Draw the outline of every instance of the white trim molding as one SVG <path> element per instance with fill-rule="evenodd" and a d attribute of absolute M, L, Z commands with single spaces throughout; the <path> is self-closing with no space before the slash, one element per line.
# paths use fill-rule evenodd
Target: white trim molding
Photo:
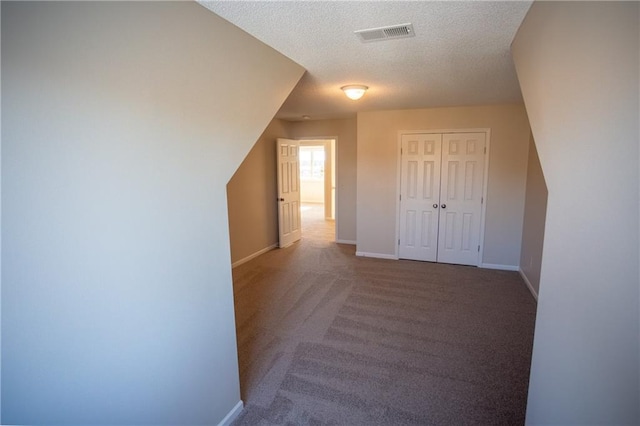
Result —
<path fill-rule="evenodd" d="M 518 272 L 519 270 L 519 266 L 511 265 L 492 264 L 486 263 L 480 263 L 479 267 L 487 269 L 501 270 L 508 271 L 513 271 Z"/>
<path fill-rule="evenodd" d="M 538 301 L 538 295 L 535 290 L 533 286 L 524 272 L 520 267 L 519 272 L 523 280 L 524 281 L 535 300 Z"/>
<path fill-rule="evenodd" d="M 239 416 L 243 409 L 243 402 L 241 399 L 222 420 L 218 425 L 219 426 L 228 426 Z"/>
<path fill-rule="evenodd" d="M 236 268 L 236 267 L 248 262 L 253 259 L 261 255 L 278 247 L 278 244 L 276 243 L 248 256 L 233 263 L 232 264 L 232 268 Z"/>
<path fill-rule="evenodd" d="M 356 256 L 362 257 L 366 257 L 382 259 L 393 260 L 398 260 L 398 257 L 395 255 L 376 253 L 364 252 L 356 251 Z"/>
<path fill-rule="evenodd" d="M 342 244 L 355 245 L 358 243 L 354 240 L 348 240 L 336 239 L 335 243 Z"/>

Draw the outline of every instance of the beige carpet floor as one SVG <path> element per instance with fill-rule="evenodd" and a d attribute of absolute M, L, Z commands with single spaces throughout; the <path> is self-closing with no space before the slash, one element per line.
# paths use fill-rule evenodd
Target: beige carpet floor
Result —
<path fill-rule="evenodd" d="M 355 247 L 333 243 L 333 222 L 324 220 L 317 211 L 303 213 L 303 239 L 291 247 L 273 250 L 233 270 L 242 399 L 246 406 L 234 425 L 518 425 L 524 422 L 536 305 L 518 273 L 422 262 L 384 260 L 355 257 Z"/>

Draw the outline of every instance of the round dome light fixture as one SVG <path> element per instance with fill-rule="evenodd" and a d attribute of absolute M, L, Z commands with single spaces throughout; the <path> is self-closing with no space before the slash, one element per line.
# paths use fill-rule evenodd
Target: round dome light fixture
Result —
<path fill-rule="evenodd" d="M 341 88 L 347 97 L 353 100 L 357 100 L 361 98 L 365 93 L 368 89 L 368 87 L 363 85 L 346 85 Z"/>

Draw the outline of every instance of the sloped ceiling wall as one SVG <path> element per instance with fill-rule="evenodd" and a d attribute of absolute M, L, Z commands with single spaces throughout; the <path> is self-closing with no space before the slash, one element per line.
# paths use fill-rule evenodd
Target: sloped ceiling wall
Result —
<path fill-rule="evenodd" d="M 240 400 L 236 351 L 225 184 L 304 72 L 303 68 L 193 2 L 15 2 L 2 4 L 2 424 L 217 424 Z"/>
<path fill-rule="evenodd" d="M 512 51 L 529 119 L 548 189 L 548 199 L 538 307 L 527 414 L 527 423 L 534 424 L 638 424 L 639 420 L 639 273 L 638 269 L 639 247 L 639 92 L 640 12 L 638 2 L 535 2 L 514 40 Z"/>

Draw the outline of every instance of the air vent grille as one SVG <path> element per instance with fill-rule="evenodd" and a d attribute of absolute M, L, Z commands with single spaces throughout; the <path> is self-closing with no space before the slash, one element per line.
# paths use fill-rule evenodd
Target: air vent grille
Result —
<path fill-rule="evenodd" d="M 391 26 L 376 28 L 360 30 L 353 32 L 359 37 L 362 42 L 368 42 L 385 40 L 409 37 L 413 37 L 415 35 L 412 24 L 408 23 L 409 24 L 403 24 Z"/>

